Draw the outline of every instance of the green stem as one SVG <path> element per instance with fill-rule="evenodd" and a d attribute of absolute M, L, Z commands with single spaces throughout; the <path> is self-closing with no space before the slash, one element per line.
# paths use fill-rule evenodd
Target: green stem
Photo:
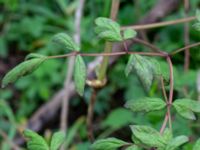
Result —
<path fill-rule="evenodd" d="M 98 76 L 98 80 L 102 80 L 101 81 L 105 79 L 106 72 L 108 67 L 109 61 L 109 56 L 104 56 L 103 59 L 102 63 L 100 67 Z M 112 43 L 108 42 L 106 42 L 105 51 L 106 53 L 110 53 L 112 50 Z"/>

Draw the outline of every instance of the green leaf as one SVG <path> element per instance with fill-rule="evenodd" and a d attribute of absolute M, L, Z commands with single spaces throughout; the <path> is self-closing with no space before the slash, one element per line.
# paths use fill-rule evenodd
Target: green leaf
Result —
<path fill-rule="evenodd" d="M 34 53 L 30 53 L 30 54 L 26 56 L 25 60 L 27 60 L 37 58 L 48 58 L 45 56 L 40 54 Z"/>
<path fill-rule="evenodd" d="M 196 22 L 198 23 L 193 24 L 193 28 L 198 31 L 200 31 L 200 22 Z"/>
<path fill-rule="evenodd" d="M 65 144 L 64 144 L 66 148 L 67 149 L 71 143 L 72 143 L 79 131 L 83 126 L 85 122 L 85 117 L 83 116 L 79 118 L 75 121 L 75 122 L 68 130 L 67 136 L 65 142 Z"/>
<path fill-rule="evenodd" d="M 158 98 L 144 97 L 145 98 L 141 98 L 137 100 L 130 100 L 125 104 L 125 108 L 126 107 L 130 109 L 135 112 L 139 111 L 143 111 L 147 112 L 152 111 L 159 110 L 163 109 L 166 105 L 166 104 L 162 99 Z"/>
<path fill-rule="evenodd" d="M 102 122 L 102 126 L 105 128 L 109 128 L 109 127 L 113 129 L 118 129 L 133 122 L 133 116 L 132 112 L 124 108 L 117 108 L 119 109 L 112 110 L 105 120 Z M 124 117 L 125 116 L 127 117 Z"/>
<path fill-rule="evenodd" d="M 196 17 L 199 22 L 200 22 L 200 10 L 198 8 L 196 11 Z"/>
<path fill-rule="evenodd" d="M 119 139 L 115 138 L 106 138 L 108 139 L 103 139 L 97 140 L 93 145 L 92 143 L 91 149 L 94 150 L 113 150 L 123 146 L 123 145 L 127 145 L 128 143 Z"/>
<path fill-rule="evenodd" d="M 75 61 L 74 76 L 75 85 L 76 89 L 80 96 L 83 96 L 84 90 L 86 79 L 87 69 L 86 71 L 86 66 L 83 59 L 80 55 L 77 55 Z"/>
<path fill-rule="evenodd" d="M 58 150 L 61 145 L 64 141 L 65 137 L 65 133 L 61 131 L 54 133 L 51 139 L 50 148 L 50 150 Z"/>
<path fill-rule="evenodd" d="M 136 73 L 137 76 L 140 80 L 142 84 L 147 91 L 149 91 L 150 88 L 152 84 L 153 78 L 154 73 L 153 68 L 151 61 L 150 61 L 144 57 L 141 56 L 136 54 L 132 54 L 134 55 L 130 55 L 129 60 L 125 69 L 125 73 L 127 77 L 128 76 L 132 70 Z"/>
<path fill-rule="evenodd" d="M 116 33 L 112 31 L 103 31 L 105 32 L 101 32 L 99 35 L 100 38 L 105 39 L 112 42 L 119 41 L 121 41 L 121 37 L 117 36 L 116 37 Z"/>
<path fill-rule="evenodd" d="M 194 113 L 192 112 L 200 113 L 200 102 L 198 101 L 193 100 L 184 98 L 182 99 L 176 99 L 173 103 L 173 105 L 178 113 L 178 114 L 187 119 L 195 120 L 196 119 Z"/>
<path fill-rule="evenodd" d="M 28 141 L 27 144 L 27 148 L 30 150 L 49 150 L 48 144 L 46 142 L 43 138 L 44 137 L 42 137 L 36 133 L 30 130 L 25 130 L 24 132 L 24 136 L 26 137 Z"/>
<path fill-rule="evenodd" d="M 141 150 L 141 148 L 137 147 L 139 146 L 133 145 L 128 147 L 124 150 Z"/>
<path fill-rule="evenodd" d="M 130 29 L 126 29 L 125 31 L 124 29 L 123 35 L 123 39 L 126 39 L 124 40 L 134 38 L 137 34 L 138 33 L 134 30 Z"/>
<path fill-rule="evenodd" d="M 95 31 L 99 36 L 101 38 L 112 42 L 117 41 L 121 41 L 123 40 L 120 33 L 120 25 L 114 21 L 110 19 L 102 17 L 100 17 L 96 19 L 95 22 L 97 26 L 95 29 Z"/>
<path fill-rule="evenodd" d="M 163 135 L 162 136 L 165 142 L 167 143 L 171 140 L 172 140 L 173 137 L 172 132 L 169 128 L 166 128 L 164 131 Z"/>
<path fill-rule="evenodd" d="M 166 142 L 164 140 L 160 133 L 154 129 L 150 127 L 141 125 L 142 126 L 138 125 L 131 125 L 130 127 L 132 131 L 134 136 L 142 143 L 150 147 L 165 147 Z"/>
<path fill-rule="evenodd" d="M 54 36 L 52 40 L 52 41 L 66 48 L 67 49 L 74 51 L 80 51 L 80 47 L 76 44 L 70 36 L 65 33 L 59 33 L 55 35 Z"/>
<path fill-rule="evenodd" d="M 29 60 L 25 61 L 21 63 L 11 70 L 6 74 L 2 81 L 2 87 L 5 87 L 6 86 L 10 83 L 14 82 L 21 77 L 27 75 L 31 73 L 39 67 L 46 59 L 46 57 L 42 58 L 36 58 Z"/>
<path fill-rule="evenodd" d="M 200 148 L 200 139 L 198 139 L 195 144 L 193 148 L 193 150 L 199 150 Z"/>
<path fill-rule="evenodd" d="M 189 141 L 188 137 L 181 135 L 183 136 L 179 136 L 172 139 L 167 145 L 165 149 L 166 150 L 174 150 L 183 144 Z"/>

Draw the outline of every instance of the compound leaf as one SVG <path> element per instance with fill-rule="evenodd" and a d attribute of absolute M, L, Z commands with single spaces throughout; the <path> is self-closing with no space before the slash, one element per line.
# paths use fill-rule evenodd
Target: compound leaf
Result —
<path fill-rule="evenodd" d="M 142 84 L 147 91 L 149 90 L 152 84 L 153 78 L 154 73 L 152 68 L 153 68 L 151 61 L 150 61 L 144 57 L 140 56 L 141 55 L 133 54 L 135 55 L 130 55 L 129 60 L 125 69 L 125 73 L 127 77 L 128 76 L 132 70 L 136 73 L 137 76 L 140 80 Z"/>
<path fill-rule="evenodd" d="M 36 133 L 30 130 L 25 130 L 24 132 L 24 136 L 26 137 L 28 141 L 27 142 L 27 148 L 30 150 L 49 150 L 48 144 L 46 142 L 43 138 L 44 137 L 42 137 Z"/>

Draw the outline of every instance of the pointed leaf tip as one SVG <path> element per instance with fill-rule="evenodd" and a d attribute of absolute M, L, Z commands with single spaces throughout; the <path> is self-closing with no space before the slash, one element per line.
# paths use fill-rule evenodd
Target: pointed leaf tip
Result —
<path fill-rule="evenodd" d="M 80 51 L 80 47 L 76 44 L 70 36 L 65 33 L 59 33 L 55 35 L 54 36 L 52 40 L 54 42 L 62 46 L 62 47 L 66 47 L 64 48 L 74 51 Z"/>
<path fill-rule="evenodd" d="M 42 58 L 36 58 L 25 61 L 21 63 L 8 72 L 4 77 L 2 81 L 2 85 L 0 85 L 4 88 L 5 87 L 9 84 L 14 82 L 21 77 L 29 74 L 36 70 L 46 59 L 46 57 Z"/>

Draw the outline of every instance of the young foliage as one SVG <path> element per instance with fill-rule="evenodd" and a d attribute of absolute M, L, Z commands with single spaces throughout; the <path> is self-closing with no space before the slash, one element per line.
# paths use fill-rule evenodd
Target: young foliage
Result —
<path fill-rule="evenodd" d="M 178 99 L 173 102 L 173 105 L 178 113 L 178 114 L 187 119 L 195 120 L 196 118 L 194 114 L 194 112 L 199 113 L 200 113 L 200 102 L 198 101 L 188 99 L 184 98 L 182 99 Z"/>
<path fill-rule="evenodd" d="M 50 150 L 58 150 L 58 149 L 64 141 L 65 137 L 65 134 L 61 131 L 54 133 L 51 139 L 50 148 Z"/>
<path fill-rule="evenodd" d="M 44 138 L 37 134 L 37 133 L 30 130 L 25 130 L 24 133 L 25 139 L 26 137 L 28 141 L 27 142 L 27 146 L 28 150 L 58 150 L 61 145 L 64 141 L 65 137 L 65 134 L 62 132 L 58 132 L 54 133 L 51 139 L 50 145 L 50 147 L 47 143 Z"/>
<path fill-rule="evenodd" d="M 198 8 L 196 11 L 196 17 L 198 21 L 199 23 L 200 21 L 200 10 Z"/>
<path fill-rule="evenodd" d="M 7 73 L 4 77 L 2 81 L 2 87 L 4 87 L 8 85 L 10 83 L 14 82 L 21 77 L 27 75 L 31 73 L 39 67 L 46 59 L 46 57 L 42 57 L 40 58 L 35 58 L 28 60 L 25 61 L 21 63 Z"/>
<path fill-rule="evenodd" d="M 151 147 L 164 148 L 166 144 L 166 140 L 165 142 L 164 139 L 159 132 L 154 129 L 150 127 L 141 125 L 142 126 L 138 125 L 131 125 L 130 127 L 132 131 L 133 135 L 135 138 L 136 139 L 142 144 L 147 145 L 145 146 Z"/>
<path fill-rule="evenodd" d="M 86 66 L 83 59 L 80 55 L 77 55 L 75 59 L 74 75 L 75 86 L 77 91 L 81 97 L 82 95 L 83 97 L 84 90 L 86 79 L 87 71 Z"/>
<path fill-rule="evenodd" d="M 54 42 L 65 48 L 69 50 L 76 51 L 80 51 L 80 47 L 76 44 L 70 36 L 65 33 L 59 33 L 55 35 L 54 36 L 52 40 Z"/>
<path fill-rule="evenodd" d="M 133 54 L 135 55 L 130 55 L 129 60 L 125 69 L 125 75 L 128 76 L 132 70 L 133 71 L 134 71 L 144 87 L 148 92 L 150 88 L 151 87 L 154 75 L 158 75 L 159 72 L 160 74 L 160 69 L 157 65 L 159 65 L 158 62 L 156 66 L 154 65 L 155 63 L 155 61 L 150 61 L 152 60 L 147 59 L 144 57 L 137 54 Z"/>
<path fill-rule="evenodd" d="M 162 99 L 158 98 L 144 97 L 145 98 L 141 98 L 137 100 L 132 100 L 128 101 L 125 105 L 125 107 L 130 109 L 135 112 L 142 111 L 147 112 L 152 111 L 159 110 L 163 109 L 166 105 L 166 104 Z"/>
<path fill-rule="evenodd" d="M 176 149 L 183 144 L 189 141 L 188 137 L 181 135 L 183 136 L 179 136 L 174 138 L 170 141 L 169 142 L 164 150 L 175 150 Z"/>
<path fill-rule="evenodd" d="M 108 41 L 114 42 L 117 41 L 122 41 L 123 39 L 120 33 L 120 25 L 116 22 L 110 19 L 102 17 L 100 17 L 95 20 L 95 24 L 98 26 L 95 28 L 95 32 L 97 33 L 99 37 Z"/>
<path fill-rule="evenodd" d="M 197 29 L 195 30 L 200 31 L 200 10 L 197 10 L 196 12 L 196 16 L 197 22 L 193 25 L 194 29 Z"/>
<path fill-rule="evenodd" d="M 116 138 L 108 138 L 106 139 L 102 139 L 98 140 L 92 144 L 91 149 L 94 150 L 113 150 L 121 147 L 125 145 L 130 144 L 126 142 Z"/>
<path fill-rule="evenodd" d="M 24 133 L 24 135 L 27 139 L 28 140 L 27 145 L 28 150 L 49 150 L 49 146 L 48 145 L 44 139 L 44 138 L 39 135 L 36 133 L 30 130 L 25 130 Z"/>
<path fill-rule="evenodd" d="M 200 148 L 200 139 L 198 139 L 195 144 L 193 148 L 193 150 L 199 150 Z"/>
<path fill-rule="evenodd" d="M 130 29 L 126 29 L 125 31 L 124 29 L 123 36 L 124 41 L 125 40 L 133 38 L 137 35 L 137 32 L 134 30 Z"/>

